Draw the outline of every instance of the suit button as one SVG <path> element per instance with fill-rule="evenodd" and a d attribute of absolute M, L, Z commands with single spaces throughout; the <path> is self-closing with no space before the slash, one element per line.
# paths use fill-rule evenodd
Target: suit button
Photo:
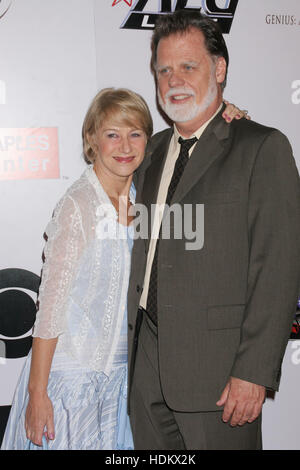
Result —
<path fill-rule="evenodd" d="M 133 326 L 130 322 L 128 325 L 128 328 L 131 330 L 133 330 Z"/>
<path fill-rule="evenodd" d="M 141 288 L 138 284 L 136 288 L 137 292 L 138 294 L 141 290 Z"/>

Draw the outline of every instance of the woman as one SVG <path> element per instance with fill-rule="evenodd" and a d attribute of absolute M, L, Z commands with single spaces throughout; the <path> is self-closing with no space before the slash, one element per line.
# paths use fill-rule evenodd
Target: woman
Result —
<path fill-rule="evenodd" d="M 44 428 L 49 442 L 49 449 L 127 449 L 133 447 L 129 423 L 126 412 L 127 335 L 126 308 L 126 298 L 130 264 L 130 253 L 133 239 L 128 232 L 132 229 L 126 210 L 120 210 L 119 200 L 126 206 L 134 203 L 135 192 L 132 183 L 133 173 L 143 160 L 147 139 L 152 135 L 152 119 L 147 106 L 143 99 L 131 91 L 106 89 L 100 92 L 92 102 L 83 125 L 84 155 L 90 164 L 79 180 L 72 185 L 55 209 L 54 216 L 46 230 L 47 239 L 41 287 L 39 293 L 39 309 L 33 335 L 32 359 L 28 359 L 19 383 L 2 447 L 8 449 L 24 449 L 27 437 L 37 445 L 41 445 Z M 108 217 L 122 236 L 112 239 L 101 237 L 101 225 Z M 31 361 L 31 368 L 27 392 L 27 384 Z"/>
<path fill-rule="evenodd" d="M 130 256 L 133 240 L 133 229 L 128 211 L 135 198 L 135 191 L 132 181 L 133 174 L 143 160 L 146 144 L 152 133 L 152 119 L 145 101 L 138 95 L 126 89 L 104 89 L 96 95 L 87 113 L 83 127 L 83 139 L 85 159 L 89 165 L 79 180 L 72 185 L 57 205 L 52 219 L 46 229 L 45 260 L 39 294 L 39 310 L 34 328 L 32 354 L 29 355 L 19 381 L 1 449 L 24 449 L 27 438 L 40 447 L 43 434 L 47 437 L 49 449 L 79 450 L 133 449 L 133 442 L 126 408 L 127 386 L 127 320 L 126 301 L 130 267 Z M 227 114 L 239 115 L 239 110 L 229 105 Z"/>

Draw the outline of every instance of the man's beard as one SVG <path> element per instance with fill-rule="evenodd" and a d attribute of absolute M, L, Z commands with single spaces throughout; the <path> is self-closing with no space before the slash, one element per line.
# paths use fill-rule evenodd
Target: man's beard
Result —
<path fill-rule="evenodd" d="M 182 123 L 187 122 L 192 120 L 205 111 L 211 104 L 215 99 L 217 95 L 217 86 L 213 74 L 211 74 L 210 80 L 207 92 L 200 104 L 196 104 L 196 98 L 195 93 L 192 89 L 183 87 L 181 88 L 173 88 L 166 93 L 165 98 L 164 96 L 165 102 L 162 98 L 158 88 L 158 100 L 161 107 L 168 117 L 174 122 Z M 178 95 L 183 94 L 187 94 L 192 96 L 192 102 L 188 102 L 185 104 L 175 104 L 170 102 L 169 97 L 175 94 Z"/>

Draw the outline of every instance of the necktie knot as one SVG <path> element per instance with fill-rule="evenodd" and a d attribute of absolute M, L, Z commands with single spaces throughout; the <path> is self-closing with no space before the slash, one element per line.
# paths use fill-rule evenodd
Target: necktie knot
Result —
<path fill-rule="evenodd" d="M 179 137 L 178 141 L 180 144 L 182 149 L 188 152 L 192 146 L 196 143 L 198 139 L 195 137 L 188 139 L 184 139 L 181 137 Z"/>

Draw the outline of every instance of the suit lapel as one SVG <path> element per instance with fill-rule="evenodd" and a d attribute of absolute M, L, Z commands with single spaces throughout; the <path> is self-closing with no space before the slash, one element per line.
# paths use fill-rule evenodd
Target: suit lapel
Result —
<path fill-rule="evenodd" d="M 174 130 L 170 128 L 159 142 L 158 142 L 150 153 L 151 160 L 148 167 L 145 171 L 145 175 L 140 202 L 147 207 L 148 223 L 148 237 L 144 240 L 147 250 L 151 238 L 152 220 L 151 204 L 155 204 L 157 200 L 158 191 L 164 166 L 168 151 L 170 141 Z"/>
<path fill-rule="evenodd" d="M 228 138 L 229 134 L 229 125 L 222 119 L 222 109 L 209 125 L 204 132 L 197 143 L 187 164 L 183 174 L 174 194 L 171 203 L 174 204 L 179 202 L 203 176 L 211 165 L 222 155 L 225 146 L 225 142 Z"/>
<path fill-rule="evenodd" d="M 173 129 L 169 129 L 169 131 L 164 137 L 153 149 L 150 155 L 151 161 L 145 173 L 145 177 L 142 192 L 141 203 L 147 206 L 148 211 L 151 205 L 156 203 L 160 182 L 166 158 L 168 151 L 169 144 L 173 133 Z"/>

